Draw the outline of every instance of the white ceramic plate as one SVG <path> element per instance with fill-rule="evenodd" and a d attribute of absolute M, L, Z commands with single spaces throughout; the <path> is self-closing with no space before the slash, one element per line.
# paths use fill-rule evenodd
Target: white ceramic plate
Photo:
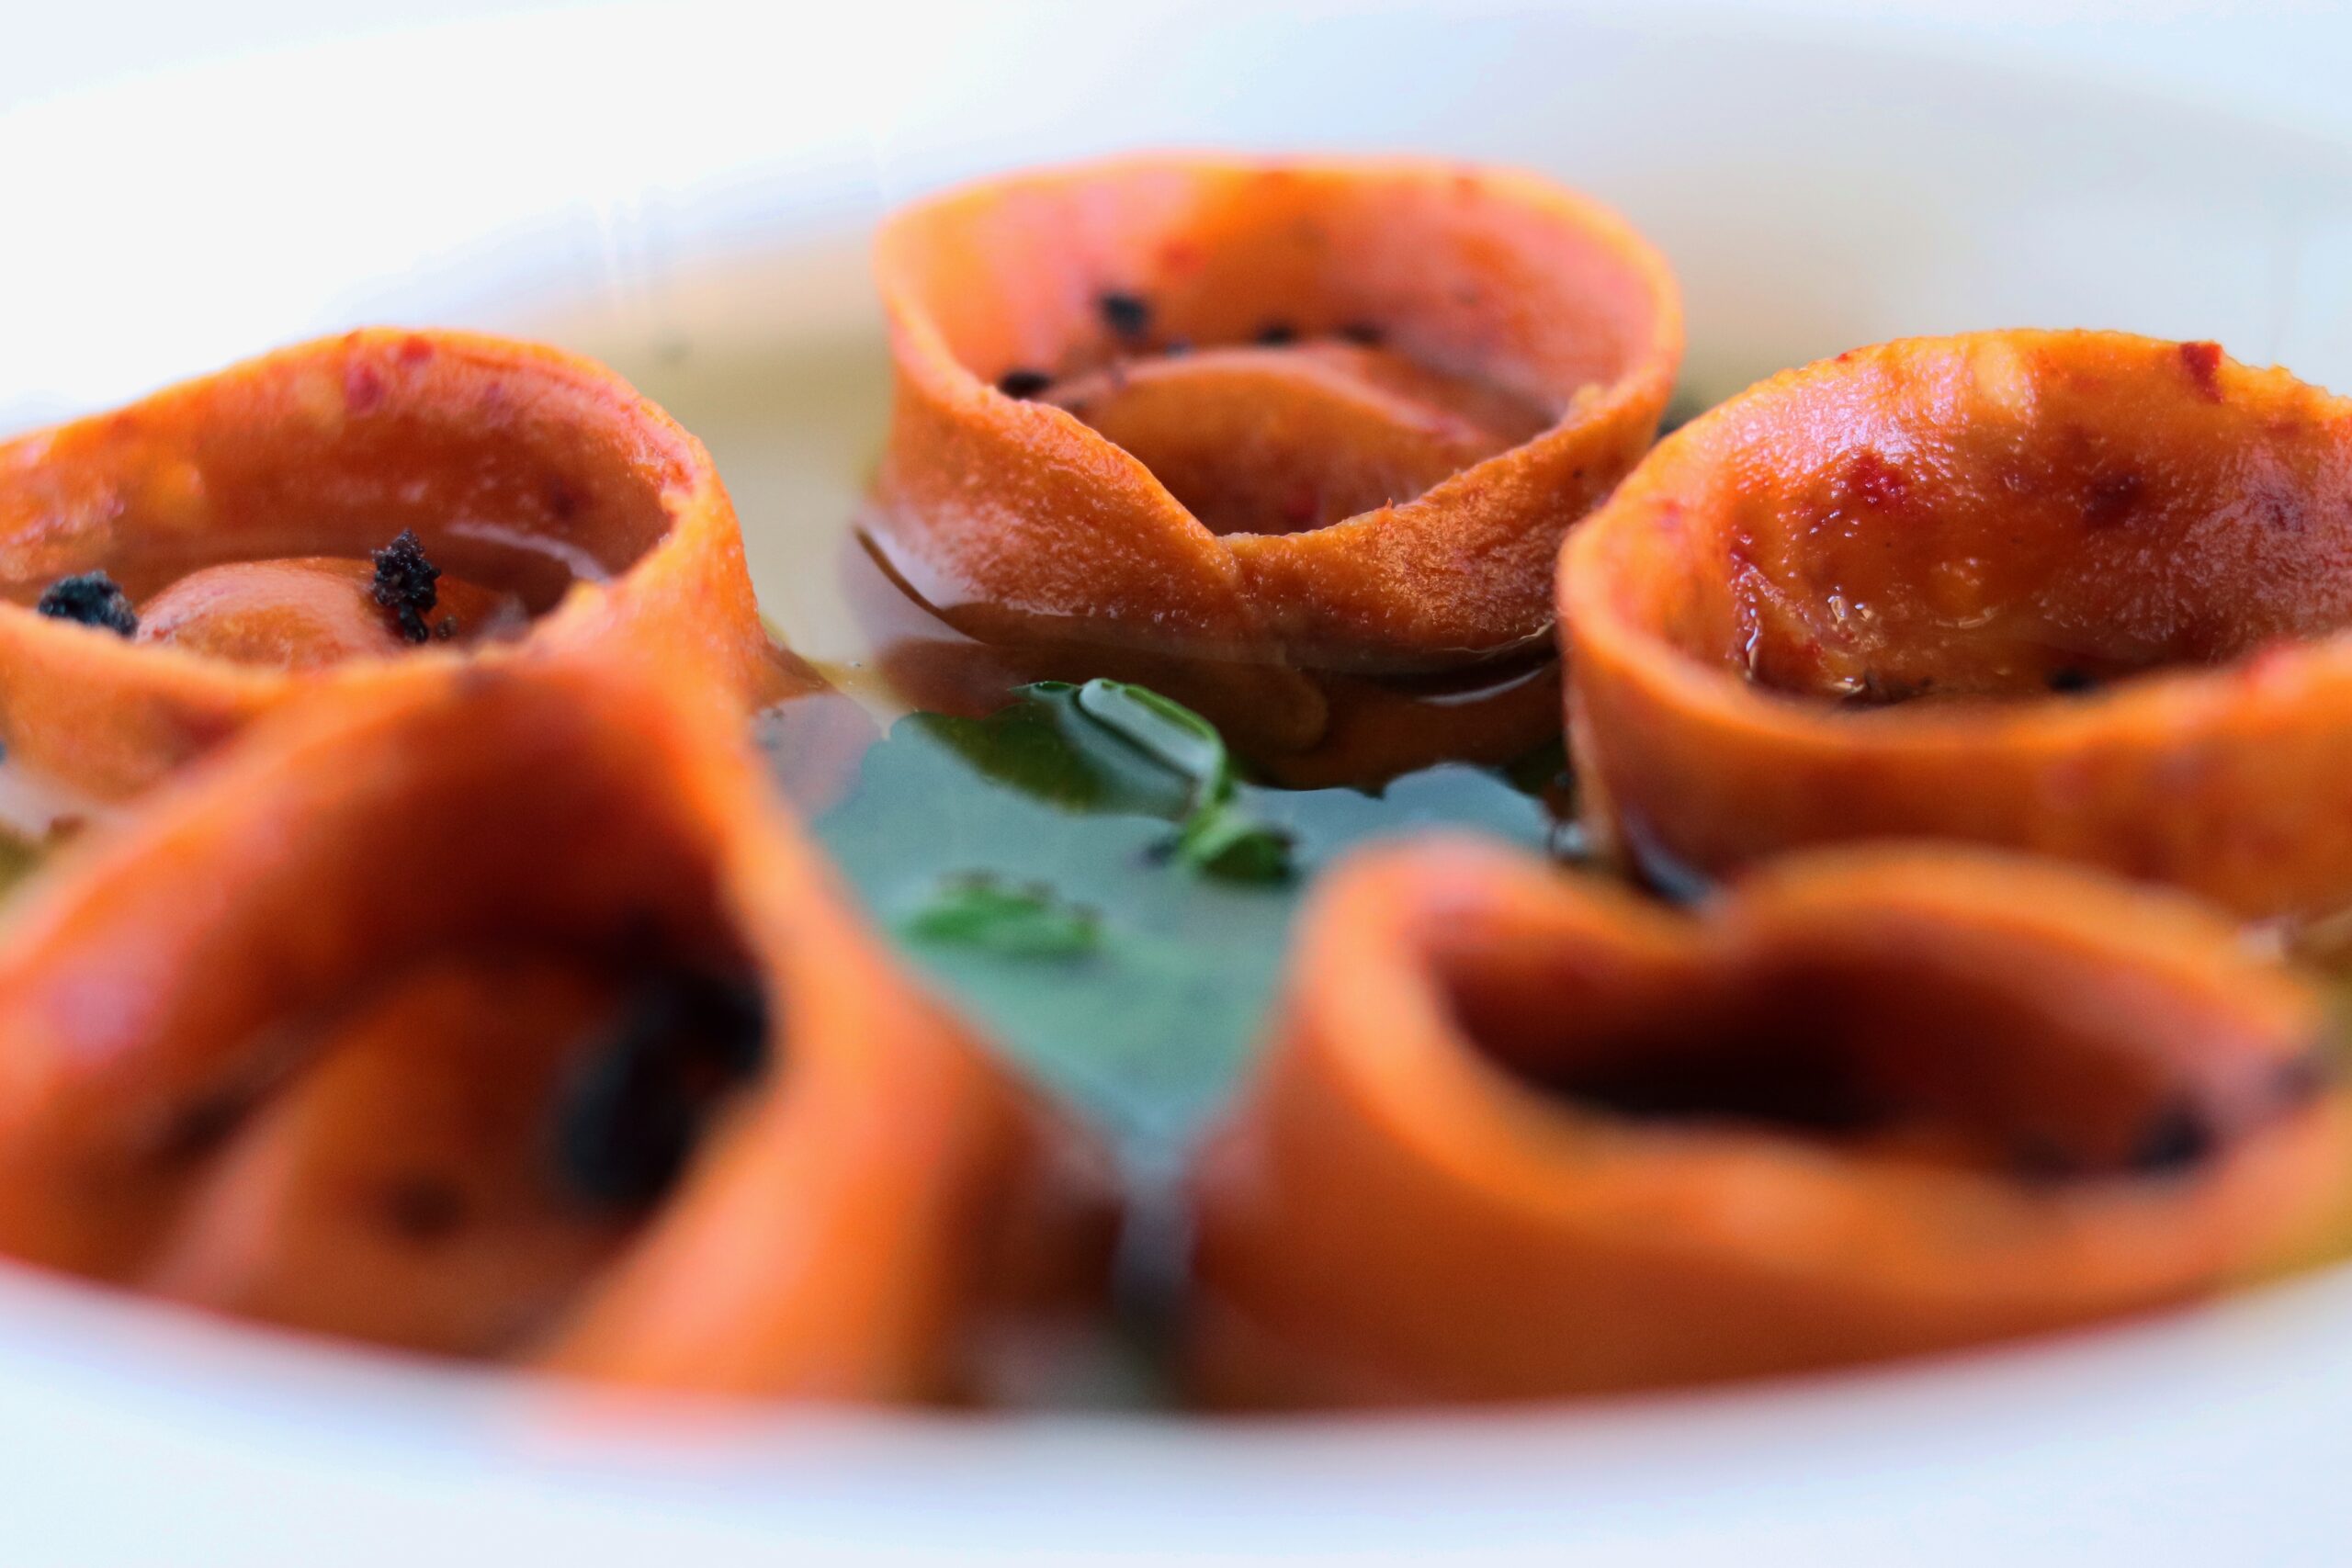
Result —
<path fill-rule="evenodd" d="M 807 652 L 848 646 L 794 531 L 835 529 L 876 434 L 887 388 L 860 251 L 879 209 L 957 175 L 1140 144 L 1433 151 L 1538 165 L 1618 204 L 1670 253 L 1689 291 L 1691 388 L 1719 395 L 1781 365 L 1898 334 L 2011 324 L 2097 325 L 2219 339 L 2237 355 L 2352 387 L 2352 147 L 2273 123 L 2100 85 L 2068 72 L 1956 63 L 1807 24 L 1767 25 L 1670 5 L 1572 17 L 1495 8 L 1124 5 L 839 6 L 818 17 L 639 6 L 504 21 L 187 70 L 0 118 L 0 162 L 14 220 L 0 254 L 0 427 L 99 406 L 271 344 L 366 321 L 472 325 L 542 335 L 611 360 L 710 441 L 739 502 L 765 604 Z M 1018 1419 L 617 1405 L 544 1385 L 285 1339 L 0 1269 L 0 1562 L 376 1563 L 1083 1561 L 1247 1556 L 1654 1563 L 2342 1562 L 2352 1555 L 2352 1273 L 2324 1274 L 2160 1322 L 1906 1368 L 1726 1392 L 1498 1416 L 1246 1425 L 1107 1416 Z"/>

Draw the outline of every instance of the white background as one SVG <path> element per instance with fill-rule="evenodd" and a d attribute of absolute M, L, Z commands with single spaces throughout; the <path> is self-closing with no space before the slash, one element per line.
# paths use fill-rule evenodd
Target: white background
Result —
<path fill-rule="evenodd" d="M 1724 9 L 1824 18 L 1935 42 L 1940 48 L 2005 59 L 2026 57 L 2212 102 L 2263 105 L 2282 116 L 2352 129 L 2352 8 L 2339 0 L 1750 0 Z M 534 5 L 522 0 L 10 0 L 0 8 L 0 107 L 147 72 L 267 50 L 469 18 L 596 7 Z M 825 17 L 844 7 L 797 0 L 753 4 L 730 8 L 760 29 L 805 28 L 820 37 Z M 855 0 L 858 13 L 890 15 L 895 26 L 919 29 L 925 13 L 954 8 L 933 0 Z M 1133 5 L 1131 11 L 1183 10 L 1182 6 Z M 1377 12 L 1378 0 L 1351 8 Z"/>

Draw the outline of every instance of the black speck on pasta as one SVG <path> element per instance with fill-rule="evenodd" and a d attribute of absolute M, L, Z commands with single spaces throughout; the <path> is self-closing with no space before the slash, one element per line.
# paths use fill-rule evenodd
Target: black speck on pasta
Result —
<path fill-rule="evenodd" d="M 1113 333 L 1124 339 L 1138 339 L 1149 332 L 1153 312 L 1148 300 L 1134 293 L 1113 290 L 1098 296 L 1098 310 L 1105 324 Z"/>
<path fill-rule="evenodd" d="M 600 1207 L 637 1208 L 659 1201 L 675 1180 L 712 1114 L 727 1095 L 759 1070 L 764 1057 L 768 1014 L 764 999 L 754 987 L 698 974 L 673 971 L 644 979 L 606 1028 L 585 1043 L 556 1108 L 554 1136 L 558 1172 L 567 1189 Z"/>
<path fill-rule="evenodd" d="M 1035 397 L 1050 386 L 1053 378 L 1046 373 L 1034 368 L 1018 367 L 1007 371 L 997 379 L 996 388 L 1002 394 L 1017 400 L 1028 400 Z"/>
<path fill-rule="evenodd" d="M 109 630 L 126 638 L 135 636 L 139 624 L 128 595 L 105 571 L 94 571 L 62 578 L 50 585 L 38 601 L 35 610 L 41 615 Z"/>
<path fill-rule="evenodd" d="M 403 530 L 390 544 L 371 553 L 375 572 L 371 592 L 376 602 L 392 615 L 399 629 L 409 642 L 421 644 L 432 639 L 432 629 L 424 616 L 437 605 L 436 582 L 442 572 L 428 560 L 413 530 Z"/>

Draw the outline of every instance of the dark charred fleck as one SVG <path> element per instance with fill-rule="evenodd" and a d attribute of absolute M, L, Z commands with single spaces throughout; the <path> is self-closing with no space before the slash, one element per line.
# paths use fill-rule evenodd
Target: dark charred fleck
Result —
<path fill-rule="evenodd" d="M 2219 344 L 2209 341 L 2193 341 L 2181 343 L 2177 348 L 2181 363 L 2199 394 L 2209 400 L 2218 402 L 2223 400 L 2219 378 L 2219 367 L 2222 355 Z"/>
<path fill-rule="evenodd" d="M 438 1241 L 456 1232 L 466 1216 L 463 1195 L 449 1184 L 435 1178 L 418 1176 L 397 1180 L 384 1192 L 384 1215 L 390 1228 L 402 1238 L 420 1243 Z"/>
<path fill-rule="evenodd" d="M 1288 321 L 1275 321 L 1263 324 L 1255 334 L 1254 342 L 1261 346 L 1283 346 L 1295 343 L 1299 335 L 1296 327 Z"/>
<path fill-rule="evenodd" d="M 2211 1152 L 2215 1143 L 2214 1132 L 2191 1107 L 2177 1103 L 2162 1109 L 2143 1128 L 2129 1156 L 2132 1169 L 2143 1174 L 2164 1174 L 2183 1171 L 2200 1162 Z"/>
<path fill-rule="evenodd" d="M 587 1042 L 556 1108 L 555 1153 L 559 1173 L 569 1189 L 599 1206 L 637 1207 L 654 1202 L 669 1190 L 721 1101 L 762 1066 L 768 1026 L 764 998 L 748 985 L 681 971 L 644 980 L 605 1029 Z"/>
<path fill-rule="evenodd" d="M 2099 684 L 2098 679 L 2086 671 L 2073 667 L 2059 667 L 2049 671 L 2045 678 L 2046 688 L 2055 694 L 2077 694 L 2096 690 Z"/>
<path fill-rule="evenodd" d="M 433 635 L 424 615 L 436 607 L 439 570 L 430 564 L 413 530 L 404 530 L 389 545 L 371 553 L 376 571 L 371 592 L 376 602 L 391 615 L 402 635 L 412 643 L 424 644 Z"/>
<path fill-rule="evenodd" d="M 1149 331 L 1152 315 L 1151 306 L 1147 299 L 1136 294 L 1120 291 L 1109 291 L 1099 296 L 1097 303 L 1102 319 L 1112 333 L 1124 339 L 1131 340 L 1142 337 Z"/>
<path fill-rule="evenodd" d="M 1337 336 L 1362 346 L 1377 347 L 1385 343 L 1386 335 L 1385 329 L 1374 323 L 1363 321 L 1345 323 L 1338 329 Z"/>
<path fill-rule="evenodd" d="M 138 621 L 129 598 L 106 572 L 95 571 L 58 579 L 42 593 L 35 607 L 39 615 L 109 630 L 128 639 L 137 632 Z"/>
<path fill-rule="evenodd" d="M 445 616 L 435 623 L 432 629 L 435 640 L 447 641 L 453 639 L 458 628 L 457 619 L 454 615 Z"/>
<path fill-rule="evenodd" d="M 1033 399 L 1047 389 L 1054 378 L 1046 373 L 1034 368 L 1020 367 L 1006 371 L 996 382 L 996 389 L 1006 396 L 1018 400 Z"/>

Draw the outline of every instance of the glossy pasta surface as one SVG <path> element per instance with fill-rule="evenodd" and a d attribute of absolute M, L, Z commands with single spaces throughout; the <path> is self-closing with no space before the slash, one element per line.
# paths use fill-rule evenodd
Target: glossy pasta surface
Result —
<path fill-rule="evenodd" d="M 1861 852 L 1791 861 L 1682 917 L 1465 840 L 1368 852 L 1326 883 L 1306 920 L 1263 1069 L 1195 1175 L 1200 1227 L 1194 1380 L 1204 1398 L 1247 1407 L 1524 1399 L 1710 1382 L 1920 1353 L 2143 1310 L 2206 1294 L 2297 1254 L 2332 1223 L 2352 1153 L 2352 1103 L 2334 1089 L 2317 997 L 2241 951 L 2227 926 L 2199 908 L 2067 871 L 1945 850 Z"/>
<path fill-rule="evenodd" d="M 2249 915 L 2324 916 L 2352 898 L 2352 839 L 2335 789 L 2352 748 L 2352 405 L 2286 375 L 2237 365 L 2213 345 L 2093 333 L 2005 332 L 1884 344 L 1772 378 L 1700 419 L 1661 447 L 1563 552 L 1559 604 L 1589 822 L 1630 859 L 1666 875 L 1716 874 L 1804 844 L 1869 837 L 1946 836 L 2008 845 L 2189 888 Z"/>
<path fill-rule="evenodd" d="M 371 330 L 281 350 L 107 412 L 0 445 L 0 739 L 17 763 L 101 800 L 134 795 L 260 714 L 350 670 L 390 659 L 502 658 L 520 649 L 608 646 L 650 657 L 706 657 L 715 677 L 762 701 L 817 687 L 806 667 L 773 653 L 761 628 L 732 507 L 703 446 L 605 367 L 545 347 L 466 333 Z"/>
<path fill-rule="evenodd" d="M 69 853 L 16 913 L 1 967 L 0 1247 L 20 1258 L 291 1326 L 667 1387 L 876 1400 L 966 1393 L 975 1344 L 992 1314 L 1084 1271 L 1099 1230 L 1084 1143 L 1001 1072 L 969 1032 L 892 964 L 756 775 L 725 694 L 662 680 L 601 656 L 526 657 L 475 668 L 391 665 L 267 724 L 228 754 L 171 785 L 126 828 Z"/>

